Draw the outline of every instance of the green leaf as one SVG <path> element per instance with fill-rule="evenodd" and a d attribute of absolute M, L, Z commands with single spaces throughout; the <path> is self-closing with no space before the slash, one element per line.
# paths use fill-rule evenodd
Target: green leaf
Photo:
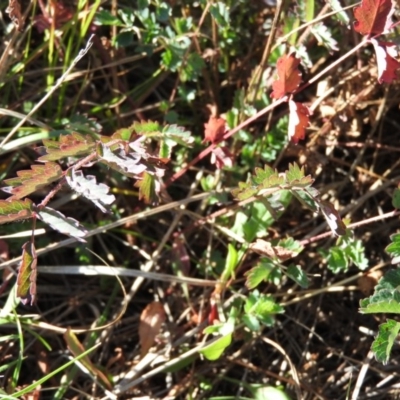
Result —
<path fill-rule="evenodd" d="M 4 180 L 4 182 L 12 187 L 9 191 L 13 196 L 9 199 L 21 199 L 47 185 L 59 179 L 63 176 L 63 172 L 60 166 L 55 163 L 49 162 L 43 165 L 32 165 L 30 170 L 22 170 L 17 172 L 18 177 Z"/>
<path fill-rule="evenodd" d="M 143 199 L 146 203 L 150 203 L 158 201 L 157 192 L 158 194 L 157 187 L 159 184 L 155 176 L 148 173 L 144 172 L 141 179 L 135 183 L 135 187 L 139 188 L 139 200 Z"/>
<path fill-rule="evenodd" d="M 318 191 L 312 187 L 307 187 L 307 191 L 303 190 L 297 190 L 291 189 L 291 192 L 297 199 L 301 204 L 309 209 L 314 212 L 317 212 L 319 209 L 319 205 L 316 199 L 319 195 Z"/>
<path fill-rule="evenodd" d="M 336 12 L 335 17 L 342 23 L 347 26 L 351 25 L 350 24 L 350 19 L 346 11 L 344 9 L 343 11 L 343 6 L 340 2 L 339 0 L 328 0 L 327 2 L 330 6 L 332 10 Z"/>
<path fill-rule="evenodd" d="M 289 278 L 293 280 L 303 288 L 308 288 L 309 284 L 309 281 L 307 276 L 304 271 L 303 271 L 299 265 L 290 265 L 287 269 L 286 273 Z"/>
<path fill-rule="evenodd" d="M 392 243 L 387 246 L 385 250 L 392 258 L 392 264 L 395 264 L 400 263 L 400 234 L 395 234 L 390 236 Z"/>
<path fill-rule="evenodd" d="M 230 18 L 229 15 L 229 10 L 226 4 L 220 1 L 211 4 L 210 9 L 210 13 L 213 17 L 218 25 L 221 27 L 229 27 Z"/>
<path fill-rule="evenodd" d="M 315 5 L 314 0 L 305 0 L 304 4 L 305 8 L 305 21 L 308 22 L 312 21 L 314 17 L 314 13 Z"/>
<path fill-rule="evenodd" d="M 218 339 L 214 342 L 200 350 L 200 353 L 207 359 L 211 361 L 218 360 L 223 353 L 226 348 L 231 344 L 232 340 L 232 334 L 228 334 L 228 335 L 223 336 Z"/>
<path fill-rule="evenodd" d="M 360 312 L 365 313 L 400 313 L 400 270 L 396 269 L 387 272 L 379 281 L 375 288 L 373 295 L 360 301 Z"/>
<path fill-rule="evenodd" d="M 266 281 L 270 276 L 273 271 L 278 268 L 272 262 L 266 259 L 262 259 L 265 261 L 259 263 L 253 268 L 246 272 L 245 275 L 247 278 L 245 283 L 247 288 L 251 290 L 257 287 L 262 281 Z"/>
<path fill-rule="evenodd" d="M 20 297 L 23 304 L 27 304 L 28 302 L 33 305 L 36 295 L 37 262 L 37 257 L 34 243 L 31 241 L 27 241 L 22 247 L 23 251 L 22 254 L 22 258 L 18 273 L 17 282 L 17 296 Z"/>
<path fill-rule="evenodd" d="M 100 25 L 123 26 L 125 25 L 116 17 L 109 12 L 105 10 L 101 10 L 96 13 L 94 21 L 95 24 Z"/>
<path fill-rule="evenodd" d="M 252 331 L 255 332 L 257 332 L 261 330 L 261 326 L 259 321 L 256 316 L 249 314 L 245 314 L 242 318 L 243 323 Z"/>
<path fill-rule="evenodd" d="M 393 194 L 392 203 L 394 208 L 399 209 L 400 209 L 400 189 L 398 188 L 396 188 Z"/>
<path fill-rule="evenodd" d="M 93 139 L 88 135 L 82 135 L 76 132 L 66 135 L 60 135 L 59 140 L 52 140 L 48 139 L 42 140 L 47 154 L 38 158 L 39 161 L 57 161 L 64 158 L 71 157 L 78 157 L 82 156 L 87 155 L 94 151 L 95 147 L 95 143 Z"/>
<path fill-rule="evenodd" d="M 96 377 L 101 383 L 105 387 L 109 390 L 111 390 L 112 386 L 110 381 L 106 375 L 101 370 L 96 367 L 90 359 L 89 355 L 84 355 L 80 360 L 81 364 L 82 363 L 92 376 Z M 82 344 L 79 341 L 76 335 L 68 328 L 64 334 L 64 338 L 71 353 L 76 357 L 80 356 L 86 352 L 86 350 Z"/>
<path fill-rule="evenodd" d="M 224 270 L 220 278 L 222 282 L 226 282 L 233 277 L 234 277 L 234 271 L 238 264 L 238 253 L 236 249 L 230 243 L 228 246 L 228 253 Z"/>
<path fill-rule="evenodd" d="M 77 239 L 82 242 L 86 242 L 82 238 L 86 235 L 88 231 L 76 220 L 65 216 L 60 212 L 55 210 L 48 207 L 44 207 L 44 208 L 37 212 L 38 217 L 45 223 L 50 226 L 55 230 L 66 235 L 73 237 Z"/>
<path fill-rule="evenodd" d="M 391 350 L 400 330 L 400 323 L 394 320 L 388 319 L 386 323 L 380 325 L 378 334 L 376 338 L 373 343 L 371 348 L 374 353 L 377 360 L 378 361 L 384 364 L 388 362 L 390 355 Z"/>
<path fill-rule="evenodd" d="M 326 260 L 328 264 L 328 267 L 332 272 L 337 273 L 344 271 L 343 272 L 347 271 L 348 267 L 348 260 L 344 251 L 340 248 L 336 247 L 331 247 L 327 255 L 325 252 L 326 258 Z M 325 254 L 321 252 L 323 255 Z"/>
<path fill-rule="evenodd" d="M 31 218 L 32 216 L 33 204 L 31 200 L 27 199 L 23 200 L 0 200 L 0 224 L 22 220 Z"/>

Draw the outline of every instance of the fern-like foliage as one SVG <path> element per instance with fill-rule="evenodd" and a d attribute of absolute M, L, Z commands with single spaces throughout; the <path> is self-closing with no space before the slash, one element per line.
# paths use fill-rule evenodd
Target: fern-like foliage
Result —
<path fill-rule="evenodd" d="M 305 176 L 304 168 L 300 168 L 297 164 L 289 164 L 288 170 L 282 174 L 266 165 L 264 169 L 260 168 L 255 168 L 255 174 L 249 178 L 248 182 L 240 182 L 237 189 L 232 190 L 232 195 L 240 201 L 248 200 L 252 198 L 263 197 L 268 200 L 268 197 L 280 190 L 288 190 L 304 205 L 314 211 L 320 210 L 324 216 L 330 228 L 334 234 L 340 236 L 346 234 L 346 228 L 340 217 L 339 213 L 334 209 L 333 205 L 326 201 L 322 201 L 319 197 L 319 193 L 312 185 L 314 181 L 310 175 Z"/>
<path fill-rule="evenodd" d="M 55 163 L 50 162 L 43 165 L 32 165 L 30 170 L 23 170 L 17 172 L 18 177 L 9 179 L 3 181 L 10 187 L 6 190 L 13 195 L 8 200 L 21 199 L 38 190 L 61 178 L 63 174 L 61 167 Z"/>
<path fill-rule="evenodd" d="M 94 150 L 96 142 L 88 135 L 82 135 L 76 132 L 66 135 L 60 135 L 59 141 L 43 139 L 44 148 L 47 154 L 39 158 L 38 160 L 43 162 L 48 161 L 57 161 L 67 157 L 79 157 L 90 154 Z"/>
<path fill-rule="evenodd" d="M 83 241 L 87 231 L 79 222 L 62 214 L 58 211 L 47 207 L 49 201 L 63 185 L 67 184 L 72 190 L 89 200 L 103 212 L 107 212 L 108 208 L 115 200 L 115 196 L 109 193 L 110 188 L 105 183 L 98 183 L 96 177 L 89 175 L 85 176 L 81 169 L 96 163 L 101 163 L 136 181 L 135 186 L 139 188 L 139 198 L 149 203 L 157 200 L 160 194 L 165 167 L 170 158 L 172 148 L 178 144 L 188 146 L 194 141 L 190 133 L 181 127 L 174 125 L 163 126 L 154 121 L 136 122 L 128 128 L 120 129 L 109 137 L 100 135 L 101 128 L 91 120 L 77 118 L 69 123 L 70 134 L 64 132 L 55 140 L 43 140 L 43 147 L 38 149 L 41 155 L 37 160 L 43 164 L 33 164 L 30 169 L 18 171 L 17 177 L 6 179 L 3 190 L 11 195 L 7 200 L 0 200 L 0 224 L 14 221 L 39 218 L 45 224 L 62 233 Z M 34 301 L 36 290 L 36 258 L 33 240 L 24 245 L 17 288 L 18 296 L 24 301 Z M 58 185 L 52 188 L 40 204 L 34 204 L 27 196 L 58 180 Z M 57 162 L 70 157 L 76 158 L 75 163 L 64 170 Z"/>

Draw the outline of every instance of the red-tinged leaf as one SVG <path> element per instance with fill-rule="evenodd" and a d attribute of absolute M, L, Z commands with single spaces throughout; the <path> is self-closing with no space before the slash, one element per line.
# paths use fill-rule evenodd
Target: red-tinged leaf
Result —
<path fill-rule="evenodd" d="M 233 165 L 233 159 L 234 157 L 227 147 L 216 147 L 216 148 L 212 150 L 211 157 L 211 163 L 216 165 L 217 169 L 221 169 L 224 167 L 232 167 Z"/>
<path fill-rule="evenodd" d="M 111 390 L 112 386 L 111 383 L 107 377 L 100 369 L 96 367 L 90 359 L 88 355 L 87 355 L 78 360 L 82 363 L 92 376 L 94 376 L 101 382 L 103 386 L 109 390 Z M 84 347 L 79 341 L 75 334 L 69 329 L 64 333 L 64 338 L 71 353 L 76 357 L 77 357 L 86 351 Z"/>
<path fill-rule="evenodd" d="M 398 78 L 398 71 L 400 68 L 400 62 L 396 60 L 397 55 L 396 44 L 388 42 L 382 42 L 374 39 L 370 39 L 375 49 L 378 69 L 378 83 L 390 83 L 394 80 Z"/>
<path fill-rule="evenodd" d="M 290 93 L 297 89 L 301 81 L 301 74 L 298 68 L 300 61 L 294 54 L 288 54 L 290 55 L 285 55 L 279 58 L 277 62 L 277 69 L 278 79 L 273 82 L 273 91 L 271 94 L 271 98 L 279 99 L 285 95 L 285 94 Z"/>
<path fill-rule="evenodd" d="M 37 257 L 34 244 L 32 241 L 27 241 L 22 247 L 23 251 L 22 256 L 22 260 L 19 269 L 17 280 L 17 296 L 20 297 L 23 304 L 27 304 L 29 301 L 32 306 L 36 296 L 36 288 L 37 266 Z"/>
<path fill-rule="evenodd" d="M 149 304 L 143 311 L 140 317 L 139 332 L 139 337 L 141 348 L 141 357 L 145 356 L 153 345 L 158 334 L 160 333 L 161 327 L 166 317 L 164 309 L 161 303 L 156 301 Z"/>
<path fill-rule="evenodd" d="M 305 131 L 309 123 L 309 117 L 310 113 L 307 107 L 301 103 L 295 102 L 291 100 L 289 102 L 289 116 L 288 135 L 288 139 L 297 144 L 299 140 L 305 139 Z"/>
<path fill-rule="evenodd" d="M 158 201 L 157 193 L 160 193 L 160 188 L 161 190 L 160 184 L 154 175 L 144 172 L 142 178 L 135 183 L 135 187 L 139 187 L 139 200 L 143 200 L 147 203 L 152 203 Z"/>
<path fill-rule="evenodd" d="M 7 179 L 4 181 L 7 185 L 14 186 L 10 189 L 10 193 L 14 195 L 8 199 L 21 199 L 43 187 L 59 179 L 63 176 L 63 172 L 60 166 L 55 163 L 50 162 L 43 165 L 32 165 L 30 170 L 24 170 L 16 172 L 19 177 Z"/>
<path fill-rule="evenodd" d="M 208 122 L 204 124 L 205 129 L 203 143 L 208 141 L 212 143 L 213 144 L 215 144 L 221 141 L 226 131 L 226 123 L 225 119 L 212 116 L 211 115 Z"/>
<path fill-rule="evenodd" d="M 32 214 L 33 205 L 32 200 L 26 199 L 24 200 L 0 200 L 0 224 L 31 218 Z"/>
<path fill-rule="evenodd" d="M 21 7 L 19 1 L 20 0 L 9 0 L 9 5 L 7 9 L 6 8 L 6 13 L 8 13 L 16 28 L 21 32 L 23 29 L 23 19 L 21 11 Z"/>
<path fill-rule="evenodd" d="M 40 161 L 56 161 L 68 157 L 77 157 L 86 155 L 91 153 L 95 148 L 95 143 L 93 139 L 88 135 L 85 136 L 75 132 L 67 135 L 60 135 L 59 140 L 51 140 L 47 139 L 43 140 L 43 144 L 44 144 L 47 154 L 37 159 Z"/>
<path fill-rule="evenodd" d="M 386 32 L 392 24 L 391 17 L 394 11 L 392 0 L 362 0 L 361 5 L 353 10 L 356 20 L 354 24 L 354 29 L 362 35 L 379 35 Z"/>

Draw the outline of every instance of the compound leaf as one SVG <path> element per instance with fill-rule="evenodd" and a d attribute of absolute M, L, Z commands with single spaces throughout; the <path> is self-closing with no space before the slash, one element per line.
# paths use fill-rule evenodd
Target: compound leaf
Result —
<path fill-rule="evenodd" d="M 46 139 L 43 142 L 47 155 L 42 156 L 37 160 L 42 161 L 56 161 L 66 157 L 78 157 L 89 154 L 91 152 L 95 149 L 95 143 L 93 139 L 88 135 L 82 135 L 76 132 L 71 133 L 73 134 L 64 135 L 60 135 L 59 141 Z"/>
<path fill-rule="evenodd" d="M 21 199 L 41 188 L 59 179 L 63 176 L 63 172 L 60 166 L 55 163 L 50 162 L 43 165 L 32 165 L 30 170 L 22 170 L 17 172 L 18 177 L 7 179 L 4 181 L 7 185 L 12 186 L 8 191 L 13 195 L 9 199 Z"/>
<path fill-rule="evenodd" d="M 101 144 L 97 145 L 97 152 L 102 161 L 110 167 L 126 176 L 137 178 L 139 175 L 145 171 L 147 167 L 142 163 L 142 159 L 141 155 L 134 153 L 129 153 L 127 154 L 125 150 L 120 148 L 117 152 L 113 152 L 108 146 Z"/>
<path fill-rule="evenodd" d="M 66 178 L 67 182 L 72 189 L 95 204 L 102 212 L 107 212 L 105 206 L 109 206 L 111 204 L 115 201 L 115 196 L 111 194 L 108 194 L 109 190 L 108 186 L 102 183 L 96 183 L 96 177 L 89 175 L 85 177 L 81 171 L 76 171 L 72 169 L 67 172 Z"/>
<path fill-rule="evenodd" d="M 74 237 L 79 240 L 85 242 L 82 238 L 87 234 L 87 230 L 74 219 L 69 217 L 65 216 L 60 212 L 48 207 L 44 207 L 43 209 L 37 212 L 38 217 L 45 223 L 50 226 L 55 230 L 66 235 Z"/>

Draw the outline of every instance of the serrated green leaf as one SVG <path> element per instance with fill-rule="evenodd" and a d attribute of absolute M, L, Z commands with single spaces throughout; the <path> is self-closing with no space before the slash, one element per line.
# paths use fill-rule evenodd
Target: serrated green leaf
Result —
<path fill-rule="evenodd" d="M 10 192 L 13 196 L 9 199 L 21 199 L 59 179 L 63 176 L 63 172 L 60 166 L 55 163 L 49 162 L 43 165 L 32 165 L 30 170 L 22 170 L 17 172 L 18 177 L 16 178 L 7 179 L 4 181 L 7 185 L 14 186 L 10 190 Z"/>
<path fill-rule="evenodd" d="M 286 173 L 286 180 L 288 183 L 292 183 L 296 181 L 300 181 L 305 176 L 304 171 L 304 167 L 300 168 L 296 163 L 292 164 L 289 164 L 288 172 L 287 170 Z"/>
<path fill-rule="evenodd" d="M 307 289 L 309 285 L 309 281 L 307 276 L 304 271 L 303 271 L 299 265 L 290 265 L 287 269 L 286 273 L 289 278 L 293 280 L 303 288 Z"/>
<path fill-rule="evenodd" d="M 387 272 L 379 281 L 375 288 L 373 295 L 360 301 L 360 312 L 365 313 L 378 313 L 382 312 L 389 313 L 400 313 L 400 271 L 396 269 Z"/>
<path fill-rule="evenodd" d="M 44 208 L 37 212 L 38 217 L 45 223 L 52 227 L 56 231 L 75 238 L 82 242 L 86 242 L 82 238 L 87 234 L 87 230 L 81 225 L 75 219 L 64 216 L 61 212 L 55 210 L 48 207 L 44 207 Z"/>
<path fill-rule="evenodd" d="M 28 199 L 23 200 L 0 200 L 0 224 L 22 220 L 27 219 L 32 217 L 33 205 L 32 201 Z"/>
<path fill-rule="evenodd" d="M 251 269 L 245 273 L 246 278 L 246 286 L 249 290 L 256 288 L 262 281 L 266 281 L 269 277 L 271 273 L 277 267 L 273 263 L 268 261 L 263 261 L 265 262 L 261 262 Z"/>
<path fill-rule="evenodd" d="M 247 184 L 243 182 L 239 182 L 239 188 L 235 189 L 231 191 L 233 197 L 237 198 L 237 200 L 242 201 L 247 199 L 253 196 L 258 193 L 258 188 L 251 185 L 252 184 Z"/>
<path fill-rule="evenodd" d="M 328 267 L 332 272 L 337 273 L 345 271 L 347 271 L 348 267 L 348 261 L 344 251 L 338 247 L 330 248 L 327 258 Z"/>
<path fill-rule="evenodd" d="M 33 305 L 36 295 L 37 262 L 37 257 L 34 243 L 31 241 L 27 241 L 22 247 L 23 251 L 22 254 L 22 258 L 18 273 L 17 282 L 17 296 L 20 297 L 23 304 L 27 304 L 28 302 Z"/>
<path fill-rule="evenodd" d="M 385 365 L 388 361 L 390 356 L 391 350 L 400 330 L 400 323 L 394 320 L 388 319 L 386 323 L 380 325 L 378 334 L 373 343 L 371 348 L 374 353 L 377 360 Z"/>
<path fill-rule="evenodd" d="M 266 180 L 270 179 L 273 175 L 277 177 L 279 175 L 277 171 L 265 164 L 264 169 L 257 167 L 255 169 L 255 176 L 252 178 L 255 183 L 255 184 L 260 185 Z"/>
<path fill-rule="evenodd" d="M 93 139 L 88 135 L 82 135 L 76 132 L 71 133 L 73 134 L 64 135 L 60 135 L 59 140 L 50 140 L 46 139 L 42 141 L 48 154 L 38 158 L 39 161 L 55 161 L 60 160 L 67 157 L 80 157 L 89 154 L 94 151 L 95 147 L 95 143 Z"/>
<path fill-rule="evenodd" d="M 145 136 L 150 137 L 154 135 L 160 135 L 163 129 L 162 125 L 155 121 L 146 121 L 138 122 L 140 121 L 135 121 L 133 125 L 131 127 L 137 134 Z"/>

